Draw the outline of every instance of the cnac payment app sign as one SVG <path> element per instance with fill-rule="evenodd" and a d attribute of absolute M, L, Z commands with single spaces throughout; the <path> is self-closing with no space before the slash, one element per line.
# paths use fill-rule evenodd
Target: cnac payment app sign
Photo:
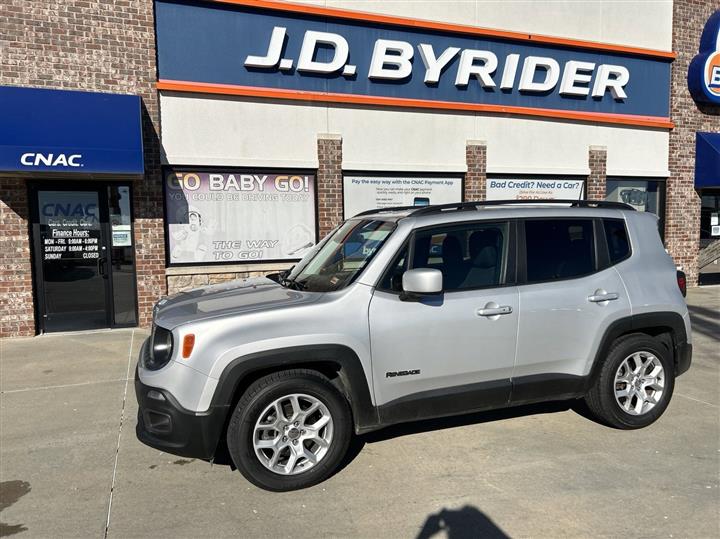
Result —
<path fill-rule="evenodd" d="M 224 171 L 181 170 L 166 169 L 164 176 L 166 219 L 168 228 L 169 256 L 171 263 L 213 263 L 300 259 L 316 242 L 314 175 L 302 174 L 260 174 L 229 170 Z"/>
<path fill-rule="evenodd" d="M 713 104 L 720 104 L 720 9 L 708 19 L 701 36 L 699 52 L 691 61 L 688 71 L 688 88 L 695 101 Z"/>
<path fill-rule="evenodd" d="M 244 0 L 232 3 L 156 0 L 159 89 L 287 99 L 309 99 L 323 101 L 543 115 L 621 123 L 652 122 L 668 128 L 671 53 L 578 43 L 534 36 L 450 27 L 440 30 L 420 21 L 378 20 L 376 16 L 341 11 L 321 12 L 320 8 L 283 7 L 282 3 L 267 3 L 260 7 Z"/>

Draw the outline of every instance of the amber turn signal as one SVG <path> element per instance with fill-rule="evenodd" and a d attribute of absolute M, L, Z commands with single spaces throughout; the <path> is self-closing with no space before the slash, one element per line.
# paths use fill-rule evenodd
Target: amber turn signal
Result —
<path fill-rule="evenodd" d="M 195 334 L 188 334 L 184 336 L 182 350 L 182 357 L 185 359 L 189 358 L 193 350 L 195 342 Z"/>

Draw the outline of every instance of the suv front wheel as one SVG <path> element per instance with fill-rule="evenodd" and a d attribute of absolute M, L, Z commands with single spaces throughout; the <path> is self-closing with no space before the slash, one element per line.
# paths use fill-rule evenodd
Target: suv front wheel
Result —
<path fill-rule="evenodd" d="M 619 338 L 613 344 L 599 374 L 585 398 L 587 405 L 596 418 L 607 425 L 621 429 L 634 429 L 648 426 L 659 418 L 668 406 L 674 387 L 675 378 L 673 361 L 665 347 L 655 338 L 642 334 L 634 334 Z"/>
<path fill-rule="evenodd" d="M 326 377 L 315 371 L 303 369 L 295 369 L 271 374 L 256 380 L 245 392 L 235 408 L 228 427 L 227 438 L 228 449 L 235 465 L 246 478 L 259 487 L 273 491 L 286 491 L 308 487 L 325 479 L 337 469 L 346 453 L 350 441 L 352 424 L 351 413 L 346 399 Z"/>

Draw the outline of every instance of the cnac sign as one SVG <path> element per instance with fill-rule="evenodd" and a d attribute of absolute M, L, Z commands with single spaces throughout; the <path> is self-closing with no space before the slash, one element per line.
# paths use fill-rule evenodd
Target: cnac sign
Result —
<path fill-rule="evenodd" d="M 82 167 L 82 154 L 48 153 L 41 153 L 29 152 L 23 153 L 20 157 L 20 165 L 27 167 L 35 167 L 39 166 L 50 167 Z"/>
<path fill-rule="evenodd" d="M 144 167 L 141 122 L 141 104 L 138 96 L 76 91 L 0 86 L 0 175 L 30 174 L 34 175 L 57 174 L 80 176 L 107 174 L 120 177 L 141 177 L 144 173 Z"/>
<path fill-rule="evenodd" d="M 159 89 L 274 98 L 524 114 L 606 122 L 669 127 L 670 65 L 673 53 L 636 49 L 418 21 L 266 1 L 261 8 L 249 1 L 207 2 L 156 0 Z"/>
<path fill-rule="evenodd" d="M 720 9 L 708 19 L 701 36 L 699 54 L 694 57 L 690 64 L 688 72 L 688 87 L 694 101 L 713 104 L 720 104 Z"/>

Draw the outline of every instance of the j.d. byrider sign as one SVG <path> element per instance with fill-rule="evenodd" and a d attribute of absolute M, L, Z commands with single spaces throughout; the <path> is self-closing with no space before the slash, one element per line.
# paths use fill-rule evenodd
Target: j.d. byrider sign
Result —
<path fill-rule="evenodd" d="M 276 99 L 307 100 L 400 107 L 429 108 L 545 116 L 574 120 L 670 127 L 669 114 L 670 66 L 674 53 L 447 24 L 277 2 L 265 1 L 261 5 L 246 0 L 198 1 L 156 0 L 159 89 Z"/>
<path fill-rule="evenodd" d="M 377 39 L 373 44 L 369 67 L 364 75 L 371 80 L 403 80 L 413 75 L 415 48 L 421 61 L 418 65 L 424 84 L 436 85 L 451 62 L 455 66 L 454 86 L 465 89 L 474 78 L 484 88 L 539 93 L 551 91 L 560 83 L 559 91 L 560 95 L 603 97 L 608 90 L 616 100 L 626 99 L 627 95 L 624 88 L 630 80 L 630 71 L 624 66 L 567 59 L 562 66 L 554 57 L 529 55 L 523 56 L 521 65 L 521 54 L 513 52 L 500 58 L 492 51 L 451 46 L 436 51 L 432 43 L 413 43 L 399 40 Z M 308 30 L 304 32 L 296 69 L 300 73 L 341 74 L 347 78 L 357 75 L 357 66 L 348 63 L 350 52 L 349 43 L 341 34 Z M 293 58 L 282 58 L 283 45 L 288 37 L 288 28 L 277 26 L 273 28 L 264 56 L 248 55 L 244 63 L 246 67 L 291 71 L 295 66 Z M 320 47 L 328 51 L 324 60 L 317 60 Z"/>

